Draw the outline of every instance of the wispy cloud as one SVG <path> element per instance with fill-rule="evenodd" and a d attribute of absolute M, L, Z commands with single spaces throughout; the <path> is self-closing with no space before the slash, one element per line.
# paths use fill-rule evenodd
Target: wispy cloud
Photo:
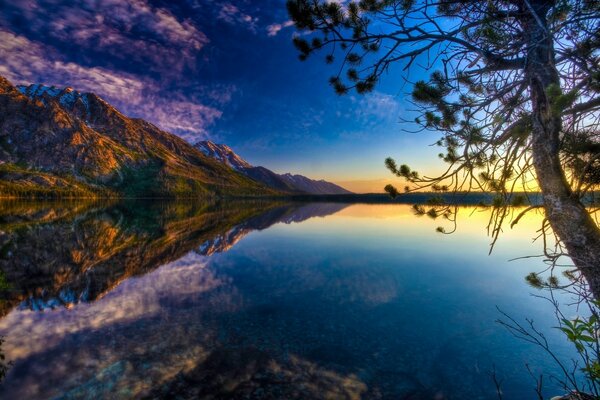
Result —
<path fill-rule="evenodd" d="M 11 32 L 0 29 L 0 57 L 3 61 L 0 65 L 0 74 L 4 76 L 15 83 L 42 83 L 60 86 L 66 86 L 77 82 L 77 89 L 83 91 L 93 91 L 111 99 L 137 99 L 144 87 L 144 83 L 132 75 L 113 71 L 99 67 L 85 67 L 75 63 L 62 61 L 58 53 L 53 49 Z"/>
<path fill-rule="evenodd" d="M 192 142 L 202 139 L 208 138 L 209 134 L 207 128 L 213 124 L 216 120 L 222 116 L 222 111 L 212 107 L 186 100 L 181 95 L 179 99 L 167 99 L 160 97 L 144 96 L 149 102 L 151 115 L 146 118 L 155 121 L 158 125 L 164 129 L 178 134 L 182 137 Z M 133 111 L 136 112 L 145 112 L 146 103 L 144 101 L 136 104 Z"/>
<path fill-rule="evenodd" d="M 240 10 L 238 6 L 230 3 L 223 3 L 219 12 L 217 18 L 226 22 L 230 24 L 240 24 L 244 26 L 254 32 L 256 31 L 256 26 L 258 22 L 258 17 L 254 17 Z"/>
<path fill-rule="evenodd" d="M 186 66 L 191 66 L 196 55 L 209 41 L 208 37 L 196 27 L 192 20 L 178 18 L 166 9 L 153 7 L 145 0 L 106 0 L 102 1 L 82 0 L 75 5 L 50 0 L 15 1 L 6 8 L 7 14 L 15 14 L 26 20 L 30 31 L 50 39 L 57 40 L 108 54 L 114 58 L 144 63 L 151 69 L 160 71 L 179 70 Z"/>
<path fill-rule="evenodd" d="M 14 83 L 43 83 L 60 87 L 73 86 L 76 90 L 93 92 L 104 98 L 128 115 L 146 119 L 164 129 L 178 134 L 191 141 L 208 136 L 207 128 L 223 115 L 219 109 L 202 104 L 201 99 L 196 96 L 175 91 L 164 92 L 158 82 L 148 78 L 100 67 L 87 67 L 74 63 L 61 60 L 60 54 L 53 49 L 19 35 L 0 29 L 0 57 L 3 61 L 0 65 L 0 74 L 6 77 Z M 215 93 L 215 97 L 222 102 L 227 102 L 231 98 L 226 89 Z"/>
<path fill-rule="evenodd" d="M 359 98 L 358 101 L 354 98 L 358 105 L 355 109 L 355 117 L 365 122 L 371 120 L 379 122 L 387 122 L 398 121 L 402 108 L 400 103 L 400 99 L 396 96 L 376 91 Z"/>
<path fill-rule="evenodd" d="M 294 21 L 289 20 L 282 23 L 275 23 L 268 26 L 267 27 L 267 34 L 272 37 L 275 36 L 283 29 L 294 25 Z"/>

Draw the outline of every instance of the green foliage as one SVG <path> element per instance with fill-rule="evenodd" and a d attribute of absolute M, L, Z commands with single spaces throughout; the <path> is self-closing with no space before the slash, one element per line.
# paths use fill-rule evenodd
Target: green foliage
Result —
<path fill-rule="evenodd" d="M 357 93 L 362 94 L 372 91 L 374 89 L 377 79 L 375 76 L 371 75 L 364 79 L 365 80 L 357 81 L 357 82 L 355 86 L 355 91 L 356 89 Z"/>
<path fill-rule="evenodd" d="M 436 219 L 439 215 L 436 209 L 434 208 L 429 208 L 431 209 L 427 210 L 426 215 L 433 219 Z"/>
<path fill-rule="evenodd" d="M 402 164 L 399 168 L 395 161 L 391 158 L 386 158 L 385 163 L 386 168 L 394 174 L 399 177 L 403 177 L 409 181 L 418 179 L 419 175 L 417 171 L 412 171 L 408 165 Z"/>
<path fill-rule="evenodd" d="M 430 197 L 426 202 L 427 205 L 432 206 L 441 206 L 445 204 L 445 200 L 440 196 L 432 196 L 434 197 Z"/>
<path fill-rule="evenodd" d="M 495 196 L 492 201 L 492 207 L 499 208 L 504 207 L 506 203 L 504 197 L 497 195 L 499 196 Z"/>
<path fill-rule="evenodd" d="M 586 378 L 596 386 L 600 385 L 600 364 L 598 359 L 600 342 L 599 338 L 600 328 L 599 318 L 597 313 L 599 304 L 595 299 L 592 303 L 592 315 L 586 318 L 580 317 L 570 320 L 565 318 L 561 319 L 562 324 L 556 328 L 563 332 L 568 340 L 574 345 L 584 363 L 581 370 L 586 376 Z"/>
<path fill-rule="evenodd" d="M 531 273 L 527 275 L 525 279 L 526 279 L 527 283 L 533 287 L 539 289 L 543 287 L 543 283 L 541 279 L 539 277 L 537 273 L 531 272 Z"/>
<path fill-rule="evenodd" d="M 339 77 L 331 77 L 329 83 L 330 81 L 330 84 L 338 95 L 343 95 L 347 93 L 349 89 L 346 85 L 344 85 Z"/>
<path fill-rule="evenodd" d="M 303 34 L 296 37 L 294 43 L 302 60 L 319 49 L 330 48 L 325 62 L 339 61 L 341 66 L 329 82 L 337 94 L 344 95 L 353 90 L 363 94 L 372 91 L 381 76 L 393 65 L 431 70 L 435 67 L 428 80 L 419 80 L 412 86 L 412 100 L 417 104 L 420 115 L 414 121 L 424 129 L 439 132 L 444 136 L 438 143 L 447 148 L 439 157 L 452 166 L 437 182 L 430 178 L 426 183 L 418 176 L 387 166 L 395 175 L 425 186 L 439 184 L 451 175 L 457 183 L 459 171 L 467 171 L 472 176 L 465 176 L 464 182 L 487 170 L 484 189 L 501 193 L 507 190 L 507 182 L 524 170 L 532 169 L 529 164 L 523 163 L 514 168 L 528 153 L 518 151 L 529 146 L 532 129 L 530 98 L 528 94 L 528 82 L 523 76 L 525 64 L 519 57 L 527 52 L 521 18 L 527 16 L 514 12 L 509 3 L 499 1 L 461 2 L 442 0 L 434 4 L 411 1 L 367 0 L 340 2 L 312 0 L 288 0 L 287 5 L 290 17 Z M 595 3 L 561 0 L 547 5 L 547 21 L 556 36 L 570 50 L 563 50 L 562 65 L 583 69 L 574 80 L 580 82 L 566 89 L 558 85 L 550 85 L 545 90 L 553 113 L 562 116 L 591 91 L 600 91 L 600 70 L 596 67 L 584 67 L 597 51 L 599 43 L 592 33 L 599 28 L 591 17 L 598 7 Z M 460 23 L 464 26 L 456 32 L 435 22 L 444 18 Z M 432 54 L 438 54 L 437 62 L 422 62 Z M 511 176 L 498 176 L 490 170 L 511 172 Z M 582 170 L 583 164 L 574 160 L 572 167 Z M 381 47 L 390 50 L 378 54 Z M 566 23 L 573 24 L 568 28 L 561 26 Z"/>
<path fill-rule="evenodd" d="M 580 180 L 582 184 L 595 185 L 600 185 L 600 157 L 597 156 L 600 154 L 600 137 L 599 133 L 594 131 L 585 130 L 564 137 L 562 152 L 565 157 L 567 165 L 576 177 Z"/>
<path fill-rule="evenodd" d="M 547 336 L 535 326 L 532 319 L 526 319 L 527 325 L 521 324 L 504 312 L 500 311 L 507 320 L 496 321 L 507 328 L 515 337 L 538 346 L 546 352 L 557 364 L 562 375 L 551 377 L 560 382 L 564 389 L 571 393 L 564 398 L 583 399 L 595 399 L 600 398 L 600 345 L 599 301 L 582 298 L 577 305 L 577 313 L 583 313 L 586 308 L 589 312 L 586 317 L 580 315 L 573 318 L 566 318 L 561 307 L 552 295 L 549 299 L 553 306 L 558 324 L 555 328 L 561 331 L 569 342 L 573 344 L 577 354 L 575 358 L 565 364 L 551 346 Z M 545 285 L 537 274 L 533 273 L 526 278 L 532 285 L 539 288 Z M 539 398 L 542 398 L 541 392 L 542 376 L 538 381 Z M 586 378 L 581 379 L 581 373 Z"/>
<path fill-rule="evenodd" d="M 558 116 L 562 115 L 564 111 L 571 107 L 574 103 L 579 97 L 579 89 L 575 88 L 571 90 L 566 93 L 564 93 L 559 85 L 553 84 L 546 88 L 546 92 L 549 101 L 551 105 L 551 109 L 552 113 Z"/>
<path fill-rule="evenodd" d="M 299 37 L 295 37 L 293 40 L 294 45 L 300 53 L 299 57 L 300 57 L 301 60 L 305 60 L 308 56 L 311 50 L 311 46 L 307 40 Z"/>
<path fill-rule="evenodd" d="M 387 185 L 386 185 L 384 189 L 392 198 L 396 198 L 397 197 L 399 193 L 398 191 L 393 185 L 389 184 Z"/>

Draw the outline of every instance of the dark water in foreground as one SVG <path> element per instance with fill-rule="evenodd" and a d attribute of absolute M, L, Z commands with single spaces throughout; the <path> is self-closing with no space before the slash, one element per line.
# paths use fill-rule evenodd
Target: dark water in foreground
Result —
<path fill-rule="evenodd" d="M 540 349 L 514 338 L 494 321 L 500 317 L 496 305 L 516 318 L 533 317 L 560 356 L 570 357 L 570 348 L 554 330 L 553 314 L 547 303 L 530 295 L 534 290 L 524 282 L 526 273 L 540 270 L 540 260 L 531 259 L 508 262 L 510 258 L 538 253 L 530 240 L 541 217 L 535 215 L 504 235 L 492 256 L 487 256 L 489 240 L 485 235 L 487 213 L 463 209 L 458 232 L 449 236 L 434 232 L 439 222 L 413 216 L 409 207 L 400 205 L 295 204 L 225 204 L 208 206 L 185 204 L 142 203 L 127 205 L 7 203 L 0 206 L 0 316 L 0 335 L 5 336 L 4 353 L 14 363 L 0 388 L 1 399 L 242 398 L 413 399 L 497 399 L 491 373 L 494 367 L 507 399 L 535 398 L 534 383 L 524 365 L 529 363 L 534 373 L 557 374 L 557 368 Z M 546 396 L 561 394 L 551 387 Z"/>

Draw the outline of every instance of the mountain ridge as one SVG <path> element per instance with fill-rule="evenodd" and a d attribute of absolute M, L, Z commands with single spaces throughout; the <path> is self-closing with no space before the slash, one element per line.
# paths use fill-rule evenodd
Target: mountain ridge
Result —
<path fill-rule="evenodd" d="M 273 189 L 288 192 L 300 194 L 302 193 L 322 195 L 354 194 L 352 192 L 340 186 L 322 179 L 318 180 L 311 179 L 302 175 L 288 173 L 278 174 L 262 166 L 253 166 L 237 154 L 228 146 L 224 144 L 218 144 L 208 140 L 197 142 L 194 146 L 206 155 L 227 165 L 253 179 Z"/>

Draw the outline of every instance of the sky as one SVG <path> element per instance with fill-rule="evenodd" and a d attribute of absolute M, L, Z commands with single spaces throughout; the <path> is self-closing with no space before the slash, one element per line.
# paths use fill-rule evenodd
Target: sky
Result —
<path fill-rule="evenodd" d="M 143 118 L 193 143 L 207 139 L 228 145 L 253 165 L 261 165 L 280 173 L 290 172 L 332 181 L 356 192 L 382 192 L 386 183 L 404 184 L 385 169 L 384 158 L 391 156 L 421 172 L 434 174 L 443 167 L 437 157 L 438 148 L 430 145 L 438 139 L 434 134 L 411 133 L 412 124 L 402 120 L 411 119 L 410 88 L 404 84 L 405 72 L 392 69 L 371 94 L 337 96 L 328 84 L 329 77 L 336 71 L 324 62 L 324 54 L 318 54 L 301 63 L 291 42 L 296 30 L 287 15 L 285 0 L 193 0 L 171 1 L 149 0 L 0 0 L 0 74 L 16 84 L 41 83 L 97 93 L 128 116 Z"/>

